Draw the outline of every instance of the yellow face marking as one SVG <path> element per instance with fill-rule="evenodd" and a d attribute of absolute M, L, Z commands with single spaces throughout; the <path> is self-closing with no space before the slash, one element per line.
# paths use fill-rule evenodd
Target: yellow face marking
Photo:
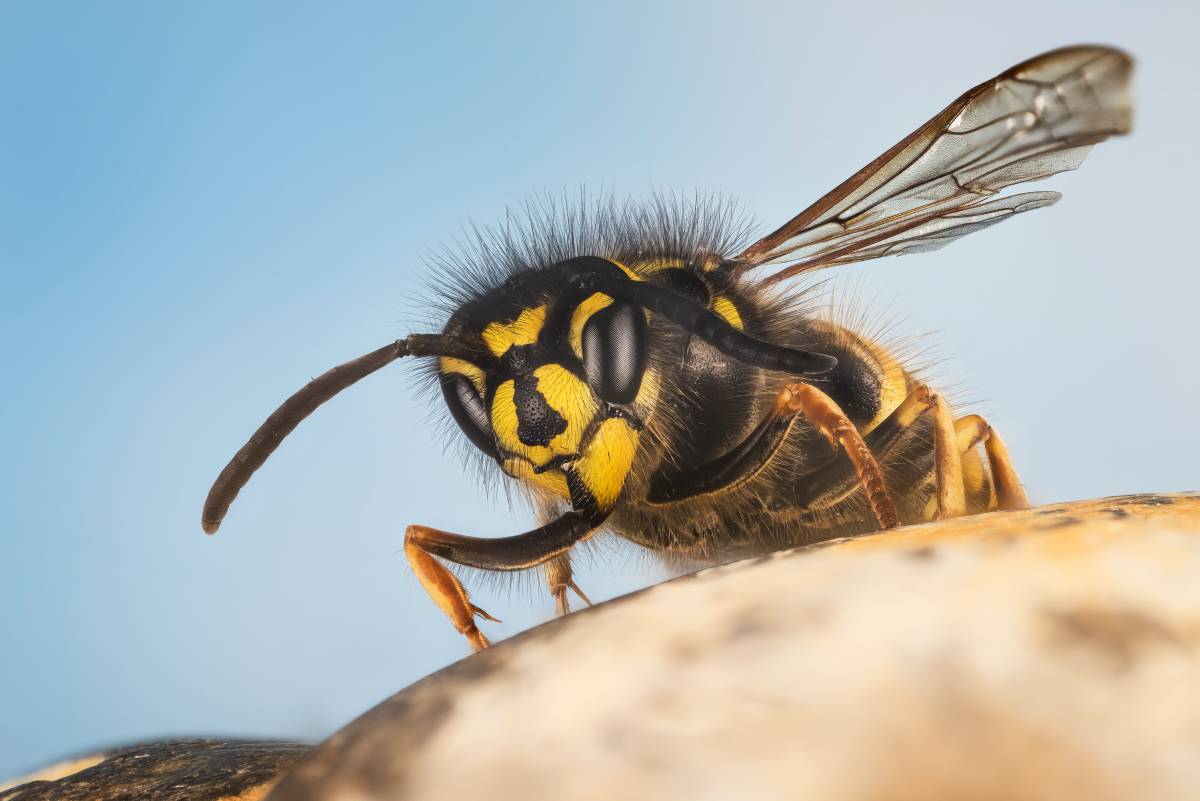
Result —
<path fill-rule="evenodd" d="M 549 491 L 565 499 L 570 495 L 564 472 L 558 469 L 537 473 L 533 468 L 546 464 L 556 456 L 579 454 L 573 465 L 582 483 L 591 493 L 601 509 L 608 510 L 616 504 L 637 453 L 640 434 L 623 419 L 613 418 L 600 422 L 587 444 L 580 450 L 582 436 L 600 410 L 585 383 L 560 365 L 548 363 L 534 372 L 538 388 L 550 406 L 567 422 L 565 430 L 553 438 L 547 446 L 529 446 L 519 440 L 517 411 L 514 403 L 515 383 L 507 380 L 498 388 L 493 402 L 492 421 L 499 446 L 517 456 L 503 461 L 503 469 L 508 475 Z M 634 405 L 638 410 L 653 410 L 661 384 L 657 372 L 651 369 L 646 372 Z"/>
<path fill-rule="evenodd" d="M 743 322 L 739 312 L 735 304 L 729 298 L 719 295 L 714 297 L 710 303 L 710 308 L 732 326 L 740 330 L 744 328 Z"/>
<path fill-rule="evenodd" d="M 501 449 L 522 456 L 540 467 L 556 456 L 577 454 L 585 429 L 598 409 L 590 390 L 585 383 L 560 365 L 547 363 L 533 372 L 537 391 L 541 393 L 549 406 L 567 422 L 565 429 L 551 439 L 548 446 L 527 444 L 521 441 L 519 435 L 520 422 L 515 402 L 516 386 L 513 380 L 504 381 L 497 389 L 491 406 L 491 417 L 494 434 Z"/>
<path fill-rule="evenodd" d="M 479 367 L 467 361 L 451 357 L 439 357 L 439 369 L 442 374 L 458 374 L 462 375 L 472 382 L 478 392 L 482 395 L 484 391 L 485 381 L 485 374 Z"/>
<path fill-rule="evenodd" d="M 550 450 L 556 455 L 577 454 L 584 431 L 598 410 L 595 400 L 588 385 L 561 365 L 551 363 L 541 366 L 534 371 L 539 390 L 546 399 L 547 403 L 564 418 L 567 424 L 565 430 L 550 441 Z"/>
<path fill-rule="evenodd" d="M 543 464 L 551 458 L 548 448 L 537 446 L 527 446 L 520 442 L 518 435 L 519 422 L 515 402 L 515 380 L 506 380 L 498 386 L 492 401 L 491 412 L 492 427 L 499 446 L 508 451 L 521 454 L 539 464 Z"/>
<path fill-rule="evenodd" d="M 579 305 L 573 313 L 570 323 L 569 339 L 570 345 L 576 356 L 582 360 L 582 331 L 587 321 L 591 315 L 612 304 L 613 300 L 610 296 L 598 292 L 592 294 Z"/>
<path fill-rule="evenodd" d="M 520 480 L 525 481 L 547 490 L 565 499 L 569 498 L 569 490 L 564 473 L 559 470 L 552 470 L 536 474 L 531 463 L 523 459 L 511 458 L 504 461 L 502 468 L 506 474 Z"/>
<path fill-rule="evenodd" d="M 491 323 L 483 330 L 482 339 L 489 350 L 495 357 L 502 357 L 513 345 L 527 345 L 535 343 L 544 324 L 547 311 L 546 304 L 537 307 L 523 310 L 514 321 L 507 323 Z"/>
<path fill-rule="evenodd" d="M 611 510 L 618 500 L 626 478 L 632 466 L 637 450 L 639 435 L 625 420 L 618 418 L 609 418 L 602 423 L 580 459 L 576 461 L 575 468 L 580 479 L 595 498 L 601 510 Z"/>

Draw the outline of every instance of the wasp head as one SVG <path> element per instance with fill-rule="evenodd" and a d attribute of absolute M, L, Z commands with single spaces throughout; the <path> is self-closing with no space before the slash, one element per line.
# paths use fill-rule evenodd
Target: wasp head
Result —
<path fill-rule="evenodd" d="M 611 508 L 632 466 L 642 425 L 654 409 L 657 381 L 648 363 L 649 346 L 646 310 L 601 291 L 591 291 L 571 279 L 580 262 L 630 281 L 633 275 L 613 262 L 592 258 L 555 270 L 518 275 L 453 316 L 442 335 L 459 339 L 478 354 L 474 359 L 440 356 L 438 367 L 441 388 L 452 417 L 474 445 L 498 462 L 505 472 L 572 501 L 596 508 Z"/>

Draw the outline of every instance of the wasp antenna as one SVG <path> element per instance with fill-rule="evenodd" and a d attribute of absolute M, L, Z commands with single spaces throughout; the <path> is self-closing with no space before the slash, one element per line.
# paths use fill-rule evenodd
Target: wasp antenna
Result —
<path fill-rule="evenodd" d="M 606 293 L 642 306 L 665 317 L 730 357 L 750 366 L 797 375 L 812 376 L 824 374 L 838 365 L 838 359 L 831 355 L 778 345 L 756 338 L 735 327 L 711 310 L 667 288 L 647 283 L 618 279 L 605 286 Z"/>
<path fill-rule="evenodd" d="M 379 349 L 329 370 L 311 381 L 281 404 L 251 436 L 220 473 L 209 491 L 202 511 L 202 528 L 208 535 L 216 532 L 234 499 L 256 470 L 261 467 L 286 436 L 321 405 L 339 392 L 397 359 L 409 354 L 408 340 L 398 340 Z"/>
<path fill-rule="evenodd" d="M 564 330 L 571 308 L 596 289 L 614 298 L 638 305 L 662 316 L 731 357 L 750 366 L 797 375 L 811 376 L 823 374 L 837 366 L 837 358 L 830 355 L 777 345 L 757 338 L 738 329 L 710 309 L 666 287 L 642 281 L 634 281 L 615 273 L 615 264 L 595 257 L 574 259 L 569 268 L 574 271 L 575 289 L 562 297 L 551 314 L 545 327 L 552 337 Z"/>
<path fill-rule="evenodd" d="M 343 390 L 403 356 L 448 356 L 475 362 L 478 356 L 460 341 L 445 336 L 415 334 L 329 370 L 311 381 L 281 404 L 254 433 L 220 473 L 209 491 L 202 512 L 202 529 L 209 534 L 215 534 L 233 501 L 257 469 L 261 467 L 286 436 L 321 405 Z"/>

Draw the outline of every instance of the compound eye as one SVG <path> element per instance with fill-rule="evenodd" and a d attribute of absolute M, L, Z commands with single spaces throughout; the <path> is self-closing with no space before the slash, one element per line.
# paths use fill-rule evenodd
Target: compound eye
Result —
<path fill-rule="evenodd" d="M 459 374 L 443 374 L 440 378 L 441 389 L 447 405 L 455 421 L 475 446 L 494 459 L 499 459 L 488 410 L 475 386 L 469 379 Z"/>
<path fill-rule="evenodd" d="M 589 316 L 582 333 L 582 347 L 584 368 L 589 386 L 601 399 L 614 404 L 629 404 L 636 398 L 647 363 L 646 324 L 642 310 L 634 305 L 622 302 L 615 302 Z"/>

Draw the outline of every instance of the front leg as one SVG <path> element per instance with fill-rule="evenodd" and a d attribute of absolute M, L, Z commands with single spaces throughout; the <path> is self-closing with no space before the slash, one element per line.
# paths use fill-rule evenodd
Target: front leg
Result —
<path fill-rule="evenodd" d="M 589 606 L 593 604 L 574 580 L 570 552 L 567 551 L 543 564 L 542 570 L 547 587 L 555 604 L 555 612 L 557 616 L 564 616 L 570 612 L 568 592 L 572 590 Z M 537 521 L 544 525 L 549 524 L 562 513 L 558 505 L 543 499 L 537 502 L 536 507 Z"/>
<path fill-rule="evenodd" d="M 512 571 L 535 567 L 561 556 L 595 530 L 600 521 L 593 515 L 578 511 L 569 511 L 551 522 L 523 534 L 495 539 L 469 537 L 413 524 L 406 529 L 404 550 L 410 566 L 429 595 L 476 651 L 487 647 L 489 642 L 476 625 L 475 616 L 496 620 L 473 604 L 465 587 L 439 560 L 486 570 Z"/>
<path fill-rule="evenodd" d="M 572 571 L 570 553 L 566 552 L 547 562 L 545 566 L 545 574 L 547 585 L 555 602 L 556 615 L 563 616 L 570 612 L 570 606 L 568 596 L 568 590 L 574 591 L 587 606 L 594 605 L 574 580 Z"/>
<path fill-rule="evenodd" d="M 478 630 L 474 618 L 488 615 L 470 602 L 469 595 L 461 583 L 439 560 L 487 570 L 511 571 L 531 568 L 559 559 L 546 573 L 554 591 L 556 577 L 564 587 L 556 596 L 556 603 L 565 608 L 565 589 L 570 588 L 588 600 L 570 578 L 566 555 L 571 548 L 595 532 L 617 505 L 637 450 L 639 430 L 623 418 L 608 418 L 592 431 L 578 456 L 556 468 L 564 471 L 572 510 L 526 533 L 499 539 L 474 538 L 414 525 L 406 529 L 405 550 L 410 565 L 431 597 L 477 651 L 487 647 L 489 642 Z"/>

